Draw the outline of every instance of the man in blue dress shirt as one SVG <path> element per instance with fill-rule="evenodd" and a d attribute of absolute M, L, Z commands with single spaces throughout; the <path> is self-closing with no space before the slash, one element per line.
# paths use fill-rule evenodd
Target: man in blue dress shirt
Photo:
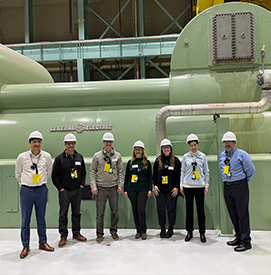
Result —
<path fill-rule="evenodd" d="M 237 252 L 245 251 L 251 248 L 250 226 L 249 217 L 249 190 L 248 185 L 255 173 L 255 169 L 250 156 L 247 152 L 236 148 L 236 135 L 232 132 L 229 131 L 224 134 L 222 139 L 225 149 L 221 154 L 219 158 L 222 176 L 222 180 L 224 183 L 224 197 L 231 220 L 235 230 L 235 239 L 232 241 L 228 241 L 227 244 L 231 246 L 237 246 L 233 249 Z"/>

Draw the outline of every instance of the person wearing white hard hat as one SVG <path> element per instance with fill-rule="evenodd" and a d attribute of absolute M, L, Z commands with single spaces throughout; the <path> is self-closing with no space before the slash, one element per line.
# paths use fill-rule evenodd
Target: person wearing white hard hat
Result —
<path fill-rule="evenodd" d="M 180 185 L 180 178 L 181 164 L 179 159 L 173 155 L 171 142 L 167 139 L 163 139 L 160 145 L 161 149 L 161 153 L 156 159 L 154 163 L 153 170 L 153 182 L 157 205 L 157 212 L 158 216 L 159 224 L 161 228 L 160 237 L 163 238 L 171 238 L 175 231 L 173 231 L 176 219 L 176 209 L 177 201 Z M 167 209 L 167 213 L 169 228 L 167 232 L 165 227 L 166 223 L 166 211 Z"/>
<path fill-rule="evenodd" d="M 205 225 L 204 198 L 208 194 L 209 180 L 209 170 L 207 160 L 205 154 L 198 150 L 199 144 L 198 146 L 199 140 L 196 134 L 191 133 L 187 138 L 187 143 L 189 146 L 190 151 L 183 156 L 182 166 L 181 171 L 181 180 L 180 184 L 181 192 L 185 197 L 186 207 L 186 226 L 187 234 L 185 238 L 186 242 L 190 241 L 193 237 L 194 225 L 193 226 L 194 216 L 194 199 L 195 197 L 198 220 L 199 231 L 200 235 L 200 239 L 202 243 L 206 243 L 205 230 L 206 232 Z"/>
<path fill-rule="evenodd" d="M 84 186 L 85 186 L 86 172 L 85 164 L 83 156 L 75 150 L 77 140 L 76 139 L 75 135 L 70 133 L 64 136 L 64 142 L 65 150 L 55 158 L 52 173 L 52 181 L 58 191 L 59 205 L 59 228 L 60 240 L 58 244 L 59 247 L 63 247 L 66 245 L 68 233 L 68 213 L 69 205 L 71 205 L 71 214 L 73 239 L 82 242 L 87 242 L 86 238 L 80 234 L 81 227 L 80 225 L 81 215 L 80 211 L 82 194 Z"/>
<path fill-rule="evenodd" d="M 51 252 L 55 249 L 47 244 L 46 225 L 45 217 L 48 189 L 46 185 L 47 181 L 51 175 L 52 167 L 52 162 L 51 155 L 47 152 L 41 150 L 43 138 L 42 134 L 38 131 L 35 131 L 29 134 L 28 141 L 30 146 L 30 150 L 22 153 L 17 157 L 15 169 L 15 176 L 18 182 L 21 187 L 20 192 L 21 214 L 22 221 L 21 230 L 21 238 L 23 249 L 20 254 L 20 258 L 23 259 L 28 256 L 30 249 L 30 223 L 33 205 L 35 206 L 35 210 L 37 222 L 37 226 L 39 238 L 39 249 Z"/>
<path fill-rule="evenodd" d="M 126 198 L 129 198 L 132 206 L 134 221 L 136 229 L 136 233 L 135 238 L 138 239 L 141 237 L 142 241 L 147 239 L 147 234 L 146 215 L 145 211 L 147 200 L 151 196 L 152 192 L 152 173 L 151 164 L 145 152 L 145 147 L 142 141 L 139 140 L 134 143 L 132 153 L 132 158 L 128 162 L 126 168 L 125 180 L 124 189 L 124 194 Z"/>
<path fill-rule="evenodd" d="M 224 197 L 229 214 L 235 230 L 235 239 L 226 243 L 230 246 L 235 246 L 234 250 L 237 252 L 242 252 L 252 248 L 251 243 L 249 213 L 249 189 L 248 184 L 252 179 L 256 171 L 250 156 L 248 153 L 235 147 L 237 139 L 234 133 L 229 131 L 224 134 L 222 139 L 225 149 L 220 155 L 219 159 L 222 176 L 222 180 L 224 183 Z"/>
<path fill-rule="evenodd" d="M 117 228 L 119 219 L 118 208 L 118 194 L 122 193 L 123 189 L 124 181 L 123 170 L 123 166 L 121 154 L 116 151 L 113 147 L 114 137 L 112 133 L 108 132 L 103 135 L 102 139 L 104 147 L 99 151 L 94 154 L 90 168 L 90 182 L 91 190 L 92 194 L 96 195 L 96 208 L 97 212 L 96 223 L 96 232 L 97 236 L 96 240 L 99 244 L 103 241 L 104 229 L 104 214 L 106 207 L 106 203 L 108 199 L 111 212 L 111 225 L 109 229 L 111 236 L 114 240 L 118 240 Z"/>

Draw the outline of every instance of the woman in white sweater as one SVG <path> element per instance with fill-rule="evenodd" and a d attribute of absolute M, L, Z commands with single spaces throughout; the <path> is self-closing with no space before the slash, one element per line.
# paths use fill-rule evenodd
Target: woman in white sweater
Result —
<path fill-rule="evenodd" d="M 194 197 L 196 202 L 199 230 L 201 242 L 206 243 L 205 230 L 205 223 L 204 200 L 204 196 L 208 194 L 209 178 L 209 170 L 207 160 L 205 154 L 197 150 L 199 146 L 198 144 L 199 140 L 197 136 L 192 133 L 187 138 L 187 142 L 189 146 L 190 151 L 183 156 L 182 166 L 181 170 L 181 174 L 180 191 L 184 195 L 186 203 L 186 226 L 187 234 L 185 238 L 186 242 L 190 241 L 193 236 L 194 225 L 193 224 L 193 212 Z"/>

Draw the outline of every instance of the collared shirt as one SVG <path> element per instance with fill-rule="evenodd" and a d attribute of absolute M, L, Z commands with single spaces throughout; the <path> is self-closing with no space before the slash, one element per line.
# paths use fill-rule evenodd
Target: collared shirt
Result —
<path fill-rule="evenodd" d="M 81 185 L 85 187 L 86 171 L 85 164 L 83 156 L 75 150 L 74 149 L 74 154 L 72 159 L 64 150 L 64 152 L 63 152 L 56 157 L 53 166 L 52 177 L 52 181 L 58 190 L 60 190 L 63 188 L 69 191 L 74 190 L 80 188 Z M 71 168 L 72 168 L 76 169 L 77 177 L 72 179 L 71 175 Z"/>
<path fill-rule="evenodd" d="M 180 186 L 183 187 L 208 187 L 209 185 L 209 170 L 207 160 L 205 154 L 199 151 L 194 155 L 190 151 L 184 155 L 183 158 L 181 170 L 181 175 Z M 195 170 L 199 172 L 198 173 L 199 178 L 194 180 L 192 179 L 193 169 L 192 163 L 194 162 L 198 163 L 197 164 L 195 168 Z"/>
<path fill-rule="evenodd" d="M 24 185 L 32 187 L 39 186 L 45 184 L 51 175 L 52 167 L 52 162 L 51 155 L 47 152 L 41 150 L 40 154 L 36 156 L 29 150 L 20 154 L 17 158 L 16 162 L 15 171 L 15 176 L 17 180 L 20 185 Z M 36 183 L 34 182 L 33 184 L 33 175 L 36 174 L 36 169 L 32 169 L 31 167 L 33 163 L 37 164 L 38 174 L 40 174 L 40 182 Z"/>
<path fill-rule="evenodd" d="M 228 152 L 224 151 L 220 154 L 219 160 L 221 169 L 222 177 L 222 181 L 226 181 L 231 182 L 241 180 L 245 178 L 246 178 L 248 182 L 250 182 L 254 175 L 256 170 L 251 159 L 251 157 L 248 153 L 243 150 L 235 148 L 227 154 L 227 153 Z M 228 158 L 230 165 L 229 172 L 230 170 L 231 177 L 227 177 L 227 176 L 228 175 L 224 174 L 225 162 L 224 162 L 226 158 Z"/>

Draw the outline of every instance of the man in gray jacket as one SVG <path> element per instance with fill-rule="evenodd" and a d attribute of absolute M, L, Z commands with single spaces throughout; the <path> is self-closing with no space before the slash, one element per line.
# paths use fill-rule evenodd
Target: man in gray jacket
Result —
<path fill-rule="evenodd" d="M 121 154 L 117 153 L 112 146 L 114 141 L 114 137 L 112 133 L 108 132 L 103 135 L 103 144 L 104 146 L 102 150 L 95 153 L 93 157 L 92 162 L 90 169 L 90 180 L 91 190 L 94 195 L 97 195 L 96 200 L 96 208 L 97 212 L 96 223 L 96 232 L 97 236 L 96 241 L 100 244 L 103 240 L 104 219 L 104 215 L 107 199 L 108 199 L 110 207 L 111 213 L 111 219 L 110 234 L 115 241 L 119 239 L 117 232 L 117 226 L 119 218 L 118 211 L 118 194 L 122 193 L 124 184 L 123 166 Z"/>

